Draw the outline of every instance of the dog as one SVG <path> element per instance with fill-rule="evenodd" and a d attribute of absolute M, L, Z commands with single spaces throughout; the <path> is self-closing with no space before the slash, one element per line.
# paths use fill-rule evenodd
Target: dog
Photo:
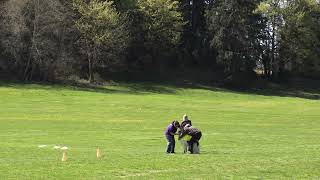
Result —
<path fill-rule="evenodd" d="M 183 153 L 187 153 L 188 151 L 188 140 L 189 142 L 192 137 L 189 135 L 184 135 L 186 136 L 182 136 L 184 137 L 180 139 L 180 143 L 181 143 L 183 149 Z M 182 133 L 181 131 L 180 134 Z"/>
<path fill-rule="evenodd" d="M 194 144 L 193 142 L 192 149 L 193 154 L 200 154 L 200 147 L 199 142 L 195 142 Z M 183 153 L 188 153 L 188 143 L 185 139 L 181 139 L 180 142 L 182 146 L 183 150 Z"/>
<path fill-rule="evenodd" d="M 182 146 L 183 150 L 183 153 L 187 153 L 188 151 L 188 145 L 187 141 L 186 141 L 182 139 L 181 138 L 180 142 Z"/>

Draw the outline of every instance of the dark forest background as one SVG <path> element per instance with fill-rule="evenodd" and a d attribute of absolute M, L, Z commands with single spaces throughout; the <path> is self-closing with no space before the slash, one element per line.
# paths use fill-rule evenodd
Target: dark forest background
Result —
<path fill-rule="evenodd" d="M 169 0 L 120 0 L 116 1 L 104 0 L 1 0 L 0 5 L 0 73 L 2 78 L 29 81 L 60 82 L 77 81 L 97 82 L 118 78 L 128 80 L 150 80 L 183 78 L 211 82 L 232 82 L 245 83 L 253 81 L 279 81 L 291 78 L 297 78 L 320 79 L 320 6 L 318 1 L 314 0 L 184 0 L 177 1 Z"/>

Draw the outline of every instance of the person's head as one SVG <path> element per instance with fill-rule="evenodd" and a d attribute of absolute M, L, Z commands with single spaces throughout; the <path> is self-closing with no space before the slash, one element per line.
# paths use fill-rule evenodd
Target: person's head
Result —
<path fill-rule="evenodd" d="M 179 128 L 180 126 L 179 122 L 175 120 L 172 122 L 172 123 L 175 128 Z"/>
<path fill-rule="evenodd" d="M 185 121 L 189 120 L 187 114 L 184 114 L 182 120 Z"/>
<path fill-rule="evenodd" d="M 186 124 L 183 129 L 186 130 L 192 127 L 191 126 L 190 124 Z"/>

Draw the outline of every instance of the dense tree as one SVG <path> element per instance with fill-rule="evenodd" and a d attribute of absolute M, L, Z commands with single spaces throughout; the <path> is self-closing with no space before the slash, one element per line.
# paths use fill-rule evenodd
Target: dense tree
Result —
<path fill-rule="evenodd" d="M 269 78 L 277 78 L 285 71 L 298 75 L 320 77 L 320 29 L 320 18 L 319 1 L 315 0 L 183 0 L 123 0 L 119 1 L 99 0 L 1 0 L 0 5 L 0 71 L 8 71 L 24 80 L 64 80 L 74 75 L 80 78 L 87 78 L 91 82 L 95 80 L 94 74 L 115 71 L 121 72 L 126 71 L 155 72 L 162 71 L 166 72 L 170 68 L 205 68 L 213 71 L 223 69 L 225 74 L 233 78 L 239 72 L 251 72 L 258 67 L 264 70 L 264 75 Z"/>
<path fill-rule="evenodd" d="M 201 66 L 205 66 L 215 64 L 215 60 L 212 56 L 212 52 L 209 43 L 209 35 L 207 32 L 205 12 L 214 2 L 210 0 L 183 0 L 180 4 L 180 10 L 182 13 L 185 23 L 183 32 L 182 37 L 182 44 L 181 48 L 182 52 L 182 56 L 185 60 L 180 63 L 191 64 L 193 67 L 194 65 Z"/>
<path fill-rule="evenodd" d="M 212 36 L 211 45 L 217 50 L 218 54 L 217 59 L 220 64 L 224 65 L 226 72 L 231 73 L 236 73 L 240 71 L 252 71 L 254 65 L 257 57 L 256 48 L 259 32 L 254 26 L 259 22 L 259 17 L 254 14 L 253 12 L 256 6 L 256 2 L 251 0 L 249 1 L 231 0 L 233 1 L 216 0 L 213 6 L 207 13 L 208 28 Z"/>
<path fill-rule="evenodd" d="M 280 41 L 281 37 L 280 35 L 281 29 L 284 23 L 283 18 L 283 8 L 286 6 L 287 2 L 286 0 L 265 0 L 260 3 L 256 10 L 256 11 L 260 13 L 265 17 L 264 21 L 266 25 L 263 30 L 264 35 L 261 41 L 264 51 L 262 55 L 262 60 L 265 72 L 264 74 L 268 77 L 277 77 L 279 72 L 280 64 L 279 57 L 279 53 Z"/>
<path fill-rule="evenodd" d="M 132 36 L 130 57 L 131 59 L 130 63 L 135 64 L 135 66 L 144 66 L 148 69 L 157 69 L 161 65 L 167 60 L 172 58 L 178 52 L 177 48 L 179 44 L 181 39 L 181 35 L 183 24 L 183 20 L 181 14 L 178 10 L 179 3 L 177 1 L 169 0 L 138 0 L 136 5 L 136 9 L 132 12 L 131 17 L 131 38 Z"/>
<path fill-rule="evenodd" d="M 5 28 L 8 32 L 7 36 L 2 41 L 8 53 L 12 55 L 13 62 L 12 65 L 19 69 L 25 80 L 33 79 L 34 74 L 36 74 L 40 77 L 45 80 L 49 78 L 48 75 L 54 73 L 55 69 L 56 61 L 59 55 L 59 48 L 64 42 L 59 41 L 62 26 L 64 28 L 65 17 L 63 13 L 64 8 L 60 2 L 52 0 L 10 0 L 5 4 L 7 12 L 5 17 L 6 21 Z"/>
<path fill-rule="evenodd" d="M 295 0 L 291 1 L 285 9 L 284 18 L 285 23 L 282 31 L 281 32 L 282 39 L 281 40 L 280 54 L 280 58 L 283 69 L 308 76 L 313 76 L 317 75 L 319 78 L 320 62 L 320 7 L 315 0 Z"/>
<path fill-rule="evenodd" d="M 137 2 L 137 0 L 122 0 L 120 1 L 114 1 L 114 3 L 117 9 L 122 12 L 125 12 L 129 10 L 134 9 L 135 6 Z"/>
<path fill-rule="evenodd" d="M 94 80 L 93 74 L 99 61 L 108 61 L 108 58 L 117 59 L 124 51 L 127 45 L 128 37 L 127 27 L 127 23 L 125 17 L 120 15 L 120 14 L 113 5 L 113 1 L 103 1 L 93 0 L 87 3 L 83 0 L 73 0 L 73 7 L 77 10 L 78 14 L 76 21 L 76 25 L 77 29 L 81 32 L 81 36 L 84 47 L 84 51 L 87 57 L 88 67 L 88 78 L 90 82 Z M 100 54 L 105 54 L 104 58 L 101 57 Z"/>

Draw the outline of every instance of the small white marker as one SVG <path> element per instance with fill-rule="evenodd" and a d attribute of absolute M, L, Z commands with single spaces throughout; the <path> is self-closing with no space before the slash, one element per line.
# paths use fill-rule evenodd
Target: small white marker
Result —
<path fill-rule="evenodd" d="M 40 145 L 37 147 L 42 148 L 43 148 L 47 146 L 48 145 Z"/>
<path fill-rule="evenodd" d="M 60 149 L 62 147 L 58 146 L 55 146 L 52 148 L 56 149 Z"/>
<path fill-rule="evenodd" d="M 60 148 L 62 149 L 60 150 L 67 150 L 69 148 L 65 146 Z"/>

